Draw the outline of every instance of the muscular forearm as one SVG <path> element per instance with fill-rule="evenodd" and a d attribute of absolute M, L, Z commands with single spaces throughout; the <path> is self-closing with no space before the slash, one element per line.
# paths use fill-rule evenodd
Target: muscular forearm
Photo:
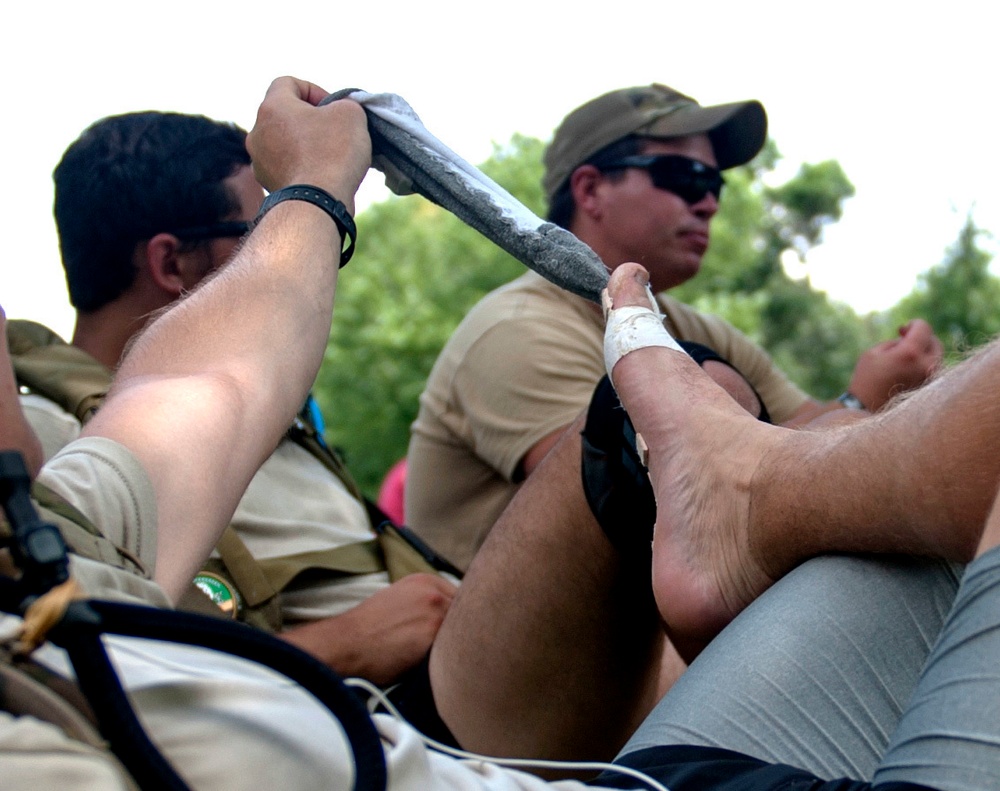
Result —
<path fill-rule="evenodd" d="M 216 542 L 255 470 L 275 445 L 305 397 L 317 371 L 328 336 L 341 247 L 339 228 L 321 208 L 298 200 L 280 203 L 267 213 L 231 262 L 184 300 L 156 319 L 127 353 L 106 404 L 85 432 L 106 436 L 130 448 L 147 472 L 155 490 L 159 512 L 156 578 L 171 597 L 179 595 Z M 271 190 L 306 180 L 330 192 L 352 208 L 354 193 L 371 159 L 363 109 L 350 101 L 314 108 L 325 93 L 315 86 L 284 78 L 272 84 L 247 143 L 259 182 Z"/>
<path fill-rule="evenodd" d="M 109 437 L 129 447 L 148 473 L 156 491 L 161 528 L 158 535 L 156 578 L 171 597 L 179 594 L 214 545 L 250 479 L 293 418 L 317 372 L 329 330 L 337 269 L 334 252 L 340 248 L 336 226 L 315 206 L 279 205 L 262 222 L 232 263 L 183 302 L 156 320 L 127 354 L 107 402 L 119 407 L 102 409 L 84 432 Z M 177 445 L 185 448 L 183 465 L 176 462 Z"/>

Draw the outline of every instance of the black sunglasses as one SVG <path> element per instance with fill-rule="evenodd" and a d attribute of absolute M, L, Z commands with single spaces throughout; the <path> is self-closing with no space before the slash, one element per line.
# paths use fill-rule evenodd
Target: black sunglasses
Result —
<path fill-rule="evenodd" d="M 193 226 L 170 231 L 169 232 L 183 241 L 200 241 L 217 238 L 240 237 L 246 234 L 251 229 L 251 223 L 246 221 L 222 221 L 216 223 L 198 226 Z"/>
<path fill-rule="evenodd" d="M 673 193 L 690 205 L 698 204 L 709 192 L 719 199 L 724 183 L 723 176 L 719 170 L 700 161 L 679 155 L 634 155 L 606 162 L 594 163 L 602 172 L 627 168 L 640 168 L 648 172 L 655 187 Z"/>

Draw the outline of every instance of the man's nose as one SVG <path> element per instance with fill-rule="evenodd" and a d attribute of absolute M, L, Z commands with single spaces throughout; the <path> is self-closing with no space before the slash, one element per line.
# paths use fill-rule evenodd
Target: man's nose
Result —
<path fill-rule="evenodd" d="M 690 206 L 692 212 L 701 219 L 707 220 L 713 217 L 719 210 L 719 199 L 711 192 L 706 192 L 704 196 L 698 201 Z"/>

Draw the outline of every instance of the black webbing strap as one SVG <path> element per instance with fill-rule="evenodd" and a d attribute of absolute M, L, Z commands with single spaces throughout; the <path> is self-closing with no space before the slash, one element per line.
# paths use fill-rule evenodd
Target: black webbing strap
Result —
<path fill-rule="evenodd" d="M 48 634 L 48 639 L 68 652 L 80 688 L 94 712 L 99 728 L 114 753 L 144 790 L 185 791 L 189 788 L 146 735 L 108 657 L 101 635 L 111 634 L 198 646 L 237 656 L 271 668 L 299 684 L 329 710 L 341 724 L 352 750 L 356 768 L 353 788 L 357 791 L 385 791 L 387 772 L 380 738 L 366 709 L 335 672 L 310 655 L 281 640 L 248 626 L 195 614 L 113 602 L 93 600 L 72 602 L 59 622 Z M 28 496 L 27 472 L 19 453 L 0 452 L 0 502 L 12 527 L 11 548 L 22 573 L 18 579 L 0 576 L 0 609 L 21 616 L 32 601 L 66 578 L 68 563 L 66 548 L 56 528 L 41 521 Z"/>
<path fill-rule="evenodd" d="M 111 634 L 201 647 L 237 656 L 271 668 L 299 684 L 329 710 L 341 724 L 353 753 L 356 768 L 353 788 L 357 791 L 384 791 L 388 780 L 381 740 L 364 705 L 333 671 L 310 655 L 281 640 L 246 625 L 188 613 L 106 601 L 93 600 L 71 604 L 65 616 L 49 636 L 50 641 L 66 650 L 74 667 L 80 687 L 92 707 L 100 729 L 112 749 L 143 789 L 187 789 L 183 782 L 148 739 L 135 714 L 109 660 L 101 636 Z"/>

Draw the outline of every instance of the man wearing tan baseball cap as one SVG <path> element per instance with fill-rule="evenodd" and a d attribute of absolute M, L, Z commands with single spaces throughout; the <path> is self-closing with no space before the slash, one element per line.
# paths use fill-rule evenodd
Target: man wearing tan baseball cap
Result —
<path fill-rule="evenodd" d="M 720 170 L 746 163 L 758 153 L 766 140 L 767 122 L 763 106 L 754 100 L 702 108 L 695 100 L 667 86 L 657 84 L 609 92 L 583 105 L 564 118 L 545 154 L 543 186 L 550 203 L 549 219 L 585 240 L 611 269 L 625 261 L 637 261 L 649 269 L 655 292 L 677 286 L 696 274 L 708 245 L 709 223 L 718 208 L 723 182 Z"/>
<path fill-rule="evenodd" d="M 705 107 L 680 92 L 661 84 L 647 86 L 615 90 L 588 102 L 572 112 L 563 120 L 545 154 L 546 171 L 542 183 L 547 196 L 551 199 L 577 166 L 589 160 L 602 149 L 628 136 L 667 139 L 706 133 L 712 144 L 718 168 L 723 169 L 746 163 L 758 153 L 766 140 L 767 122 L 764 107 L 755 100 Z"/>
<path fill-rule="evenodd" d="M 675 338 L 707 345 L 731 363 L 754 387 L 774 422 L 800 425 L 845 403 L 816 401 L 788 380 L 763 350 L 720 318 L 703 314 L 662 293 L 696 276 L 709 243 L 709 231 L 724 185 L 721 171 L 750 161 L 767 139 L 767 118 L 761 103 L 753 100 L 703 107 L 691 98 L 663 84 L 610 91 L 572 111 L 559 126 L 545 154 L 543 185 L 550 202 L 549 219 L 574 233 L 597 252 L 609 269 L 633 260 L 646 268 L 669 330 Z M 464 320 L 441 353 L 423 394 L 410 441 L 406 509 L 408 522 L 451 561 L 465 568 L 509 500 L 571 422 L 584 410 L 603 371 L 603 319 L 595 306 L 530 272 L 485 297 Z M 879 345 L 863 356 L 848 386 L 852 405 L 878 409 L 893 392 L 921 384 L 940 359 L 940 345 L 924 322 L 912 322 L 903 339 Z"/>

